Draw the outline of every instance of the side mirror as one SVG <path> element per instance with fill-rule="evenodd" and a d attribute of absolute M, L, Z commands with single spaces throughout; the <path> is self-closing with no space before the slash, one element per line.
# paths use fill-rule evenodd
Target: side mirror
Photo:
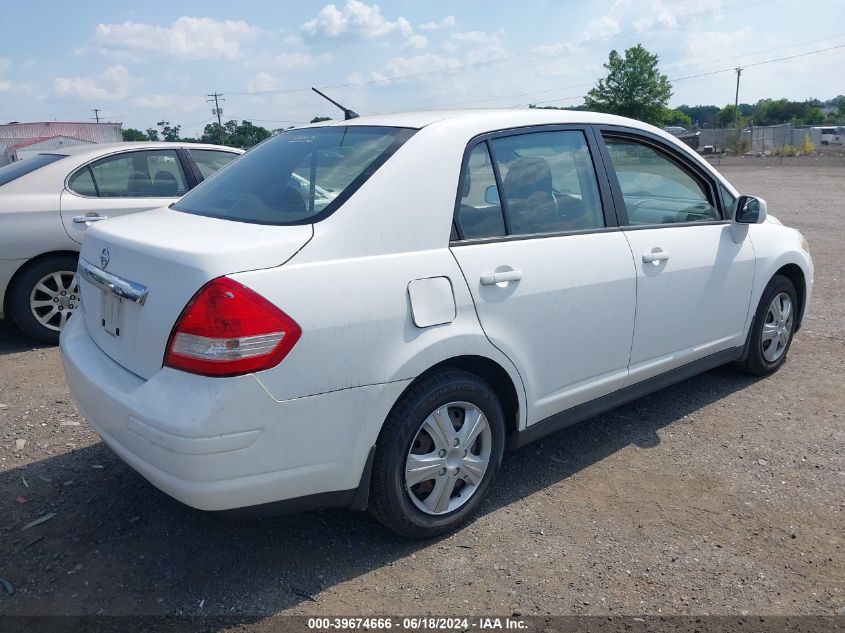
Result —
<path fill-rule="evenodd" d="M 497 187 L 495 184 L 486 188 L 485 193 L 484 199 L 486 203 L 496 205 L 500 204 L 500 199 Z"/>
<path fill-rule="evenodd" d="M 734 222 L 741 224 L 761 224 L 767 219 L 767 204 L 764 199 L 755 196 L 741 195 L 736 202 L 734 210 Z"/>

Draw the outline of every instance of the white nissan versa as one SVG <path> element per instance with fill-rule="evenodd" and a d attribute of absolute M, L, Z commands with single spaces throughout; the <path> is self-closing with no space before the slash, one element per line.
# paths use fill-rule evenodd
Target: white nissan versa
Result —
<path fill-rule="evenodd" d="M 767 216 L 765 201 L 738 192 L 695 153 L 664 131 L 632 120 L 584 112 L 505 110 L 412 113 L 367 117 L 282 132 L 249 152 L 169 207 L 113 220 L 88 229 L 78 265 L 83 312 L 62 331 L 61 347 L 70 390 L 92 426 L 122 459 L 166 493 L 198 509 L 223 510 L 283 501 L 298 509 L 319 506 L 369 507 L 382 523 L 408 537 L 426 537 L 452 529 L 473 514 L 495 481 L 505 448 L 517 446 L 679 380 L 731 361 L 759 376 L 776 371 L 806 313 L 813 281 L 813 266 L 802 234 Z"/>

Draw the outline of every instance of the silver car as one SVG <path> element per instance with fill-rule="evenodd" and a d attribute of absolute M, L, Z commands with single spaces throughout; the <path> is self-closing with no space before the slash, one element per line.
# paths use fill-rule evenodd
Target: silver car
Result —
<path fill-rule="evenodd" d="M 61 329 L 80 304 L 76 278 L 78 251 L 86 228 L 93 223 L 113 217 L 169 205 L 242 152 L 238 149 L 220 146 L 188 143 L 141 142 L 92 145 L 45 152 L 0 169 L 0 316 L 10 317 L 25 334 L 44 342 L 57 342 Z"/>

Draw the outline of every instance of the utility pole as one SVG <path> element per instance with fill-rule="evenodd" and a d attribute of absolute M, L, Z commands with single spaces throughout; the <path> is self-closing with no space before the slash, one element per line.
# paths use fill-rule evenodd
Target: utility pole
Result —
<path fill-rule="evenodd" d="M 207 95 L 207 103 L 214 101 L 215 107 L 212 111 L 213 114 L 217 116 L 218 123 L 222 128 L 222 121 L 221 119 L 223 111 L 219 106 L 219 101 L 225 101 L 222 93 L 217 93 L 216 92 Z"/>
<path fill-rule="evenodd" d="M 102 110 L 94 108 L 96 109 L 92 109 L 93 114 L 94 112 L 94 117 L 93 117 L 98 124 L 100 121 L 99 116 L 99 112 Z"/>
<path fill-rule="evenodd" d="M 740 83 L 740 77 L 743 69 L 740 66 L 735 69 L 737 76 L 736 90 L 735 101 L 735 128 L 738 129 L 739 110 L 738 109 L 738 98 Z"/>

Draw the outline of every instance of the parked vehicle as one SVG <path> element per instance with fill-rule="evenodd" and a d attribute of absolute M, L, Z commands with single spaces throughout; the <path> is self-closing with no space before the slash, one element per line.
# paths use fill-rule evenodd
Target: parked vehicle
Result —
<path fill-rule="evenodd" d="M 690 148 L 662 130 L 625 118 L 576 111 L 508 110 L 391 114 L 286 131 L 270 139 L 170 207 L 93 226 L 85 237 L 80 264 L 82 312 L 61 334 L 62 356 L 71 392 L 91 425 L 123 460 L 162 490 L 196 509 L 219 511 L 285 501 L 290 508 L 341 506 L 370 510 L 383 524 L 408 537 L 427 537 L 453 529 L 475 512 L 495 481 L 506 447 L 515 447 L 682 379 L 732 361 L 753 374 L 765 375 L 779 369 L 809 306 L 814 268 L 802 234 L 768 216 L 765 201 L 738 192 Z M 318 207 L 317 186 L 335 196 Z"/>
<path fill-rule="evenodd" d="M 821 145 L 841 145 L 845 144 L 845 127 L 841 126 L 835 126 L 831 127 L 821 127 Z"/>
<path fill-rule="evenodd" d="M 79 307 L 80 297 L 75 274 L 79 247 L 87 227 L 106 218 L 157 208 L 171 203 L 241 153 L 239 149 L 211 145 L 143 142 L 88 145 L 41 153 L 22 161 L 0 168 L 0 299 L 0 315 L 10 317 L 24 333 L 40 341 L 56 343 L 63 326 Z"/>

